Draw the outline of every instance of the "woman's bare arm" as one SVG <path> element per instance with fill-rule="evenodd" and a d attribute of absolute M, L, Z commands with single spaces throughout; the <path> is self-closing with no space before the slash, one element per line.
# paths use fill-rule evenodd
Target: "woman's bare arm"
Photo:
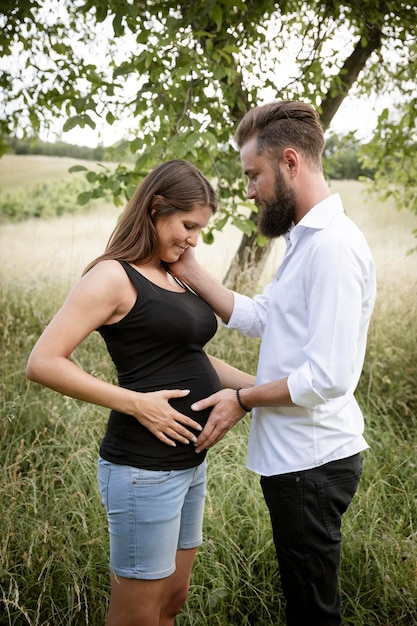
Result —
<path fill-rule="evenodd" d="M 176 411 L 168 402 L 169 398 L 181 397 L 187 394 L 188 390 L 167 390 L 149 393 L 140 393 L 128 390 L 99 379 L 83 370 L 70 360 L 70 356 L 77 346 L 92 332 L 101 325 L 112 321 L 123 307 L 126 289 L 130 289 L 130 282 L 120 265 L 111 261 L 106 261 L 97 265 L 84 276 L 74 288 L 61 308 L 41 336 L 30 354 L 26 371 L 28 378 L 65 395 L 132 415 L 162 441 L 170 445 L 175 445 L 174 440 L 182 442 L 195 441 L 195 436 L 187 427 L 200 430 L 198 423 Z"/>

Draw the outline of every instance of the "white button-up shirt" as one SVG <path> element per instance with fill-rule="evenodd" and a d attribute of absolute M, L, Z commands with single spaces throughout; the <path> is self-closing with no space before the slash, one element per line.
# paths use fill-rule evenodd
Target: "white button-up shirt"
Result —
<path fill-rule="evenodd" d="M 249 469 L 266 476 L 313 468 L 330 461 L 348 457 L 369 447 L 363 437 L 364 419 L 354 395 L 363 365 L 368 328 L 376 294 L 375 270 L 371 253 L 361 230 L 345 215 L 339 195 L 335 194 L 313 207 L 287 235 L 287 250 L 273 280 L 262 294 L 251 298 L 234 292 L 234 310 L 227 326 L 253 337 L 262 337 L 257 374 L 257 385 L 288 377 L 289 394 L 296 407 L 258 407 L 253 410 L 247 464 Z"/>

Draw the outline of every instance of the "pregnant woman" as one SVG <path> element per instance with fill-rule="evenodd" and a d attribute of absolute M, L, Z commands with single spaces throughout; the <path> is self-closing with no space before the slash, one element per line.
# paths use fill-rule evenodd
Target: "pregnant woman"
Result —
<path fill-rule="evenodd" d="M 217 321 L 209 305 L 168 272 L 168 263 L 175 263 L 189 246 L 195 247 L 200 233 L 218 206 L 214 189 L 197 168 L 184 161 L 172 160 L 157 166 L 140 184 L 112 234 L 104 254 L 91 262 L 59 311 L 40 337 L 29 358 L 27 369 L 28 378 L 68 396 L 109 408 L 110 412 L 106 433 L 100 447 L 98 476 L 101 495 L 107 513 L 110 538 L 110 572 L 111 588 L 107 626 L 172 626 L 187 596 L 192 568 L 198 547 L 202 541 L 202 524 L 206 483 L 206 453 L 196 453 L 194 443 L 210 414 L 210 409 L 193 413 L 190 405 L 224 387 L 246 387 L 254 385 L 254 378 L 205 353 L 203 347 L 217 331 Z M 78 367 L 70 358 L 75 348 L 95 329 L 103 337 L 118 374 L 118 386 L 102 380 Z"/>

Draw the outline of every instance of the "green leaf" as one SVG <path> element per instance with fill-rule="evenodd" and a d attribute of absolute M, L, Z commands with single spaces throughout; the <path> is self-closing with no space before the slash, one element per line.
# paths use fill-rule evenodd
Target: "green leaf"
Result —
<path fill-rule="evenodd" d="M 262 248 L 267 244 L 268 240 L 267 238 L 259 233 L 258 232 L 257 239 L 257 245 Z"/>
<path fill-rule="evenodd" d="M 63 132 L 67 132 L 72 129 L 80 125 L 81 120 L 81 116 L 75 116 L 70 118 L 64 123 L 63 128 Z"/>
<path fill-rule="evenodd" d="M 80 117 L 80 126 L 83 127 L 86 125 L 90 126 L 93 130 L 96 128 L 96 124 L 89 115 L 85 114 L 78 117 Z"/>
<path fill-rule="evenodd" d="M 224 227 L 227 223 L 229 219 L 229 214 L 225 214 L 220 218 L 216 219 L 215 223 L 214 228 L 219 231 L 222 231 Z"/>
<path fill-rule="evenodd" d="M 116 37 L 119 37 L 124 34 L 124 29 L 122 21 L 123 16 L 121 12 L 117 12 L 114 17 L 113 20 L 113 27 L 114 33 Z"/>
<path fill-rule="evenodd" d="M 201 234 L 202 239 L 204 243 L 209 245 L 213 244 L 214 240 L 214 237 L 212 231 L 202 231 Z"/>
<path fill-rule="evenodd" d="M 125 63 L 120 63 L 115 69 L 113 72 L 113 78 L 115 79 L 119 77 L 120 76 L 124 76 L 131 73 L 135 71 L 135 66 L 133 63 L 129 62 L 123 62 Z"/>
<path fill-rule="evenodd" d="M 107 8 L 104 3 L 97 3 L 95 9 L 96 7 L 96 18 L 99 23 L 103 22 L 106 19 L 107 15 Z"/>
<path fill-rule="evenodd" d="M 83 192 L 78 195 L 77 200 L 78 204 L 82 205 L 86 205 L 90 201 L 92 196 L 92 192 L 88 191 L 84 192 Z"/>
<path fill-rule="evenodd" d="M 249 236 L 251 235 L 254 229 L 254 227 L 253 223 L 249 220 L 244 220 L 237 216 L 233 217 L 232 221 L 233 225 L 234 225 L 245 234 Z"/>
<path fill-rule="evenodd" d="M 116 117 L 114 115 L 110 110 L 106 115 L 106 122 L 110 125 L 111 125 L 116 121 Z"/>
<path fill-rule="evenodd" d="M 87 167 L 80 165 L 76 165 L 69 168 L 69 172 L 72 173 L 76 172 L 87 171 L 88 169 Z"/>
<path fill-rule="evenodd" d="M 217 3 L 216 3 L 210 12 L 210 16 L 216 24 L 217 28 L 217 31 L 220 31 L 222 26 L 223 20 L 223 12 L 221 6 Z"/>
<path fill-rule="evenodd" d="M 96 173 L 97 172 L 91 171 L 90 170 L 86 176 L 88 182 L 93 183 L 97 180 L 98 177 Z"/>

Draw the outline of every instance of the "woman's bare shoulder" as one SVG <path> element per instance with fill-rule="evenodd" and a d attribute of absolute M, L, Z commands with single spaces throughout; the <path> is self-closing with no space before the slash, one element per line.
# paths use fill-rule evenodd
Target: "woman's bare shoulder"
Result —
<path fill-rule="evenodd" d="M 128 282 L 128 276 L 122 265 L 117 260 L 113 260 L 108 260 L 100 261 L 89 270 L 84 276 L 92 278 L 96 280 L 123 282 Z"/>

